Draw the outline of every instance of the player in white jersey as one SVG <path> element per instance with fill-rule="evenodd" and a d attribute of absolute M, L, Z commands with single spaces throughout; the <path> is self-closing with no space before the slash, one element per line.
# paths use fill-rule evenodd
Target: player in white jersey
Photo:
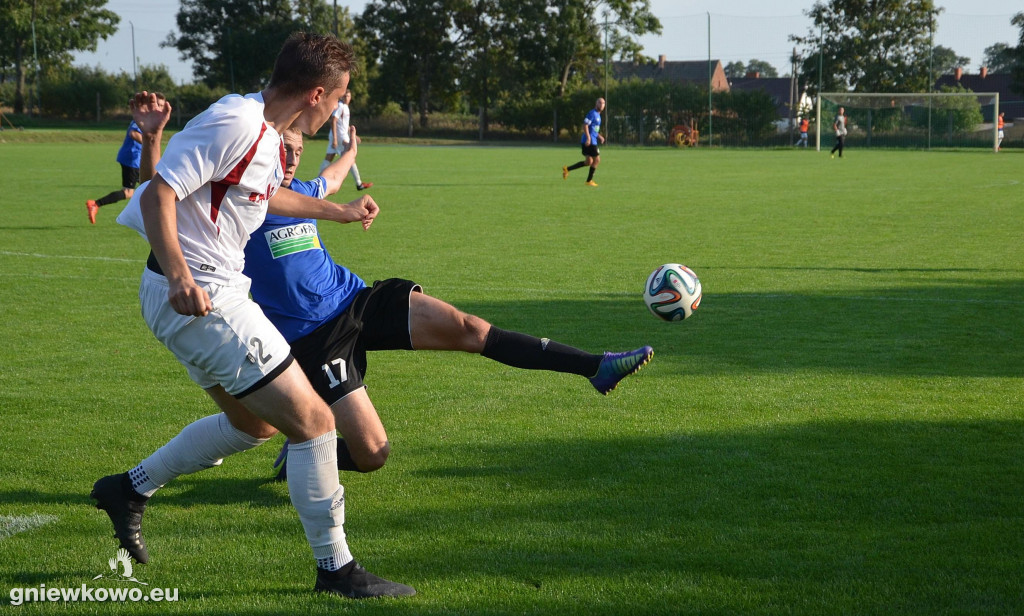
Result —
<path fill-rule="evenodd" d="M 324 173 L 325 169 L 332 163 L 336 155 L 343 155 L 361 142 L 358 136 L 350 135 L 350 126 L 351 114 L 349 105 L 352 97 L 351 89 L 344 93 L 337 108 L 329 121 L 330 131 L 328 137 L 327 151 L 324 160 L 321 164 L 320 173 Z M 350 167 L 349 172 L 352 176 L 357 189 L 361 191 L 373 186 L 372 182 L 363 183 L 357 166 L 354 161 Z"/>
<path fill-rule="evenodd" d="M 412 588 L 368 574 L 351 556 L 344 533 L 344 493 L 338 481 L 336 435 L 333 415 L 294 361 L 286 341 L 248 296 L 248 280 L 242 273 L 244 244 L 268 213 L 371 225 L 379 210 L 369 195 L 344 205 L 277 190 L 283 177 L 284 152 L 281 134 L 291 126 L 313 135 L 323 124 L 346 88 L 355 63 L 353 49 L 332 37 L 300 33 L 290 36 L 279 53 L 269 85 L 258 94 L 226 97 L 198 116 L 171 140 L 151 182 L 138 191 L 120 219 L 145 235 L 152 249 L 140 288 L 143 316 L 154 335 L 167 347 L 226 414 L 209 417 L 212 426 L 195 422 L 131 471 L 97 480 L 91 495 L 112 520 L 119 543 L 142 563 L 149 559 L 140 531 L 145 501 L 171 477 L 216 465 L 227 455 L 250 449 L 267 440 L 246 423 L 265 422 L 297 443 L 301 454 L 288 462 L 289 491 L 317 563 L 316 590 L 352 597 L 405 596 L 416 593 Z"/>

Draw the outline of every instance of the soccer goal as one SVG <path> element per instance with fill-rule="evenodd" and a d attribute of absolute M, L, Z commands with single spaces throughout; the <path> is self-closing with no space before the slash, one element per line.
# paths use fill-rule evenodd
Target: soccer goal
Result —
<path fill-rule="evenodd" d="M 830 147 L 834 136 L 832 125 L 840 107 L 846 110 L 848 133 L 845 144 L 852 147 L 925 149 L 940 148 L 986 148 L 997 152 L 998 142 L 996 121 L 999 111 L 999 94 L 994 92 L 951 91 L 927 93 L 857 93 L 825 92 L 818 97 L 816 108 L 816 147 L 820 151 L 824 134 L 826 147 Z"/>

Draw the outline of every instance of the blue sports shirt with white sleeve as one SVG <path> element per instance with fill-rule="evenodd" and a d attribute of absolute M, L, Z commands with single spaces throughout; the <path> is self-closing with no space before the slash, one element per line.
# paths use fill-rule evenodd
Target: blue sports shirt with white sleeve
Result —
<path fill-rule="evenodd" d="M 333 261 L 319 235 L 316 220 L 280 216 L 268 213 L 262 225 L 252 233 L 245 249 L 245 264 L 243 272 L 252 282 L 250 291 L 253 298 L 289 343 L 301 338 L 348 308 L 358 291 L 366 287 L 366 283 L 349 270 Z M 298 193 L 318 198 L 324 198 L 327 183 L 321 176 L 309 182 L 293 179 L 289 188 Z"/>

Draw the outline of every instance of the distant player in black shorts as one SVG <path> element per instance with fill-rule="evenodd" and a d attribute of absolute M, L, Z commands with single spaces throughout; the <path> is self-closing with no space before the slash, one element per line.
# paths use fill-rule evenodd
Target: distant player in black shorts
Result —
<path fill-rule="evenodd" d="M 589 165 L 590 169 L 586 183 L 587 186 L 598 186 L 593 180 L 594 174 L 600 162 L 600 153 L 598 143 L 604 143 L 605 139 L 600 133 L 600 127 L 602 122 L 601 113 L 605 107 L 605 99 L 598 98 L 593 109 L 588 112 L 584 121 L 584 130 L 581 139 L 581 150 L 585 159 L 570 166 L 562 166 L 563 179 L 567 179 L 570 171 Z"/>
<path fill-rule="evenodd" d="M 90 199 L 86 201 L 87 213 L 91 224 L 95 224 L 96 216 L 100 207 L 131 198 L 140 178 L 140 161 L 142 146 L 142 134 L 140 129 L 133 119 L 129 125 L 122 145 L 118 152 L 116 159 L 122 170 L 122 188 L 112 192 L 96 200 Z"/>

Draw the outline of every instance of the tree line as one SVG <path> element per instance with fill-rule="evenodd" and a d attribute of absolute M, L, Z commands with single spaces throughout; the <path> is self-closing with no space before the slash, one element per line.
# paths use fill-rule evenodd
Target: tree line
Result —
<path fill-rule="evenodd" d="M 227 91 L 254 91 L 266 84 L 280 43 L 294 30 L 329 32 L 354 43 L 363 61 L 350 86 L 368 114 L 396 107 L 411 110 L 420 127 L 428 127 L 435 111 L 478 114 L 482 131 L 495 119 L 513 126 L 550 125 L 569 97 L 603 84 L 603 63 L 608 60 L 647 61 L 637 40 L 644 34 L 662 32 L 648 0 L 372 0 L 358 16 L 328 0 L 181 0 L 173 30 L 162 43 L 193 63 L 195 84 L 176 87 L 164 67 L 143 65 L 140 86 L 171 91 L 198 105 Z M 862 0 L 817 1 L 806 13 L 811 22 L 806 33 L 789 37 L 798 47 L 793 59 L 799 78 L 814 93 L 820 79 L 824 91 L 928 91 L 933 77 L 970 61 L 949 49 L 930 45 L 936 17 L 942 10 L 931 0 L 874 0 L 868 12 Z M 95 111 L 99 92 L 101 110 L 122 105 L 130 89 L 126 75 L 106 76 L 102 71 L 71 66 L 73 51 L 94 50 L 98 41 L 115 33 L 121 18 L 106 8 L 106 0 L 0 0 L 0 98 L 18 113 L 25 109 L 27 86 L 32 83 L 46 113 L 88 117 Z M 1024 12 L 1011 19 L 1022 32 L 1016 44 L 996 42 L 985 51 L 991 69 L 1013 71 L 1017 89 L 1024 94 Z M 726 65 L 727 73 L 737 77 L 746 72 L 778 75 L 770 64 L 755 59 Z"/>

